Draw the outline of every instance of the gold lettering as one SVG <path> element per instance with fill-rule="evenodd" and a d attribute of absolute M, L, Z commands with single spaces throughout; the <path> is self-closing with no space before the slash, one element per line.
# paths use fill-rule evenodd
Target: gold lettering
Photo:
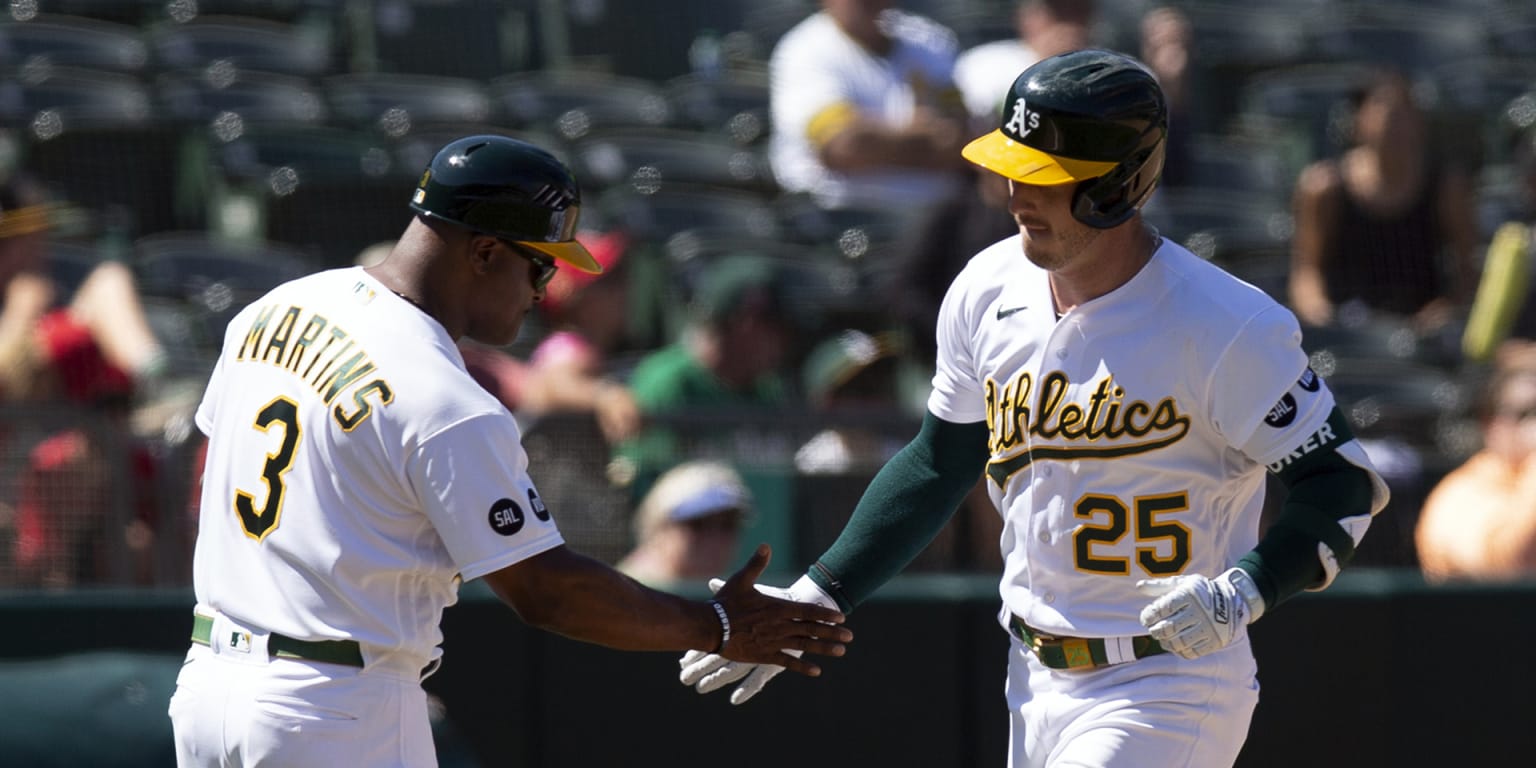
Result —
<path fill-rule="evenodd" d="M 276 351 L 277 365 L 282 366 L 283 354 L 301 311 L 298 307 L 290 306 L 285 312 L 271 336 L 266 347 L 262 352 L 261 361 L 266 362 Z"/>
<path fill-rule="evenodd" d="M 308 321 L 296 340 L 284 365 L 289 371 L 297 373 L 300 364 L 309 347 L 326 327 L 329 322 L 323 317 L 315 314 Z"/>
<path fill-rule="evenodd" d="M 268 362 L 298 375 L 329 405 L 355 384 L 377 370 L 377 366 L 345 331 L 321 315 L 309 315 L 299 307 L 288 305 L 278 318 L 280 306 L 275 304 L 260 309 L 247 331 L 236 357 L 238 361 Z M 349 431 L 367 419 L 373 410 L 392 401 L 394 391 L 381 379 L 373 379 L 352 392 L 350 399 L 353 407 L 350 411 L 342 404 L 336 405 L 332 412 L 337 423 Z"/>
<path fill-rule="evenodd" d="M 344 389 L 359 378 L 375 369 L 375 365 L 370 361 L 363 362 L 368 358 L 365 351 L 359 351 L 339 367 L 324 381 L 319 383 L 318 388 L 323 390 L 323 400 L 328 404 Z"/>
<path fill-rule="evenodd" d="M 311 380 L 311 384 L 318 389 L 326 378 L 329 371 L 341 357 L 348 353 L 354 345 L 354 341 L 349 338 L 314 376 Z M 335 329 L 332 333 L 332 339 L 335 340 L 338 331 L 344 336 L 346 332 Z M 332 345 L 327 343 L 327 350 Z"/>
<path fill-rule="evenodd" d="M 348 414 L 340 403 L 333 410 L 333 417 L 344 431 L 350 432 L 362 423 L 372 414 L 374 406 L 368 399 L 368 394 L 376 394 L 380 408 L 393 400 L 393 392 L 387 383 L 380 379 L 374 379 L 363 385 L 353 392 L 351 398 L 356 410 Z"/>
<path fill-rule="evenodd" d="M 272 305 L 258 311 L 257 316 L 248 329 L 246 336 L 236 356 L 236 360 L 247 360 L 247 351 L 253 357 L 260 346 L 263 335 L 272 317 L 277 309 L 277 305 Z"/>

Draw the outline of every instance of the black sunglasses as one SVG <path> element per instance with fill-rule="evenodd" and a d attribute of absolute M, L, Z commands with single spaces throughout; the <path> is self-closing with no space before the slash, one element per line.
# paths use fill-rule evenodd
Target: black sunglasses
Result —
<path fill-rule="evenodd" d="M 500 240 L 515 252 L 527 259 L 537 267 L 537 271 L 532 278 L 535 291 L 544 290 L 557 273 L 559 268 L 557 262 L 552 258 L 512 241 L 504 239 Z"/>

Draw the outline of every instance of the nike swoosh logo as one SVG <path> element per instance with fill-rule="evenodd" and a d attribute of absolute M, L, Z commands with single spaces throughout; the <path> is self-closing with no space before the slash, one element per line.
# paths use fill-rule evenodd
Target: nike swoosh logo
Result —
<path fill-rule="evenodd" d="M 1005 309 L 1001 307 L 997 310 L 996 317 L 999 321 L 1005 318 L 1028 308 L 1027 305 Z"/>

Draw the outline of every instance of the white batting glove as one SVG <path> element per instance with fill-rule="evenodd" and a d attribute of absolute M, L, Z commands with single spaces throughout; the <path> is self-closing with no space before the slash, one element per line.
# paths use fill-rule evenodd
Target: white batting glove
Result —
<path fill-rule="evenodd" d="M 753 697 L 772 679 L 785 670 L 783 666 L 769 664 L 756 664 L 732 661 L 713 653 L 691 650 L 679 659 L 681 670 L 679 678 L 682 684 L 692 686 L 701 694 L 707 694 L 739 680 L 745 679 L 730 695 L 730 704 L 739 705 Z M 803 576 L 788 588 L 754 585 L 759 592 L 773 597 L 796 602 L 817 604 L 839 610 L 836 601 L 824 592 L 807 576 Z M 712 592 L 718 590 L 725 582 L 720 579 L 710 579 L 709 585 Z M 785 648 L 785 652 L 798 657 L 801 652 Z"/>
<path fill-rule="evenodd" d="M 1243 627 L 1259 618 L 1265 610 L 1263 599 L 1248 573 L 1234 567 L 1213 579 L 1198 575 L 1190 575 L 1142 580 L 1136 584 L 1139 591 L 1156 599 L 1140 612 L 1140 621 L 1165 649 L 1187 659 L 1194 659 L 1214 652 L 1229 645 Z"/>

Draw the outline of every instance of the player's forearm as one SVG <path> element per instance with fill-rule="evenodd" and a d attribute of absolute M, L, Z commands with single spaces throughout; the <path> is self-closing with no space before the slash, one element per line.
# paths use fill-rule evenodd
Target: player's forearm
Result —
<path fill-rule="evenodd" d="M 722 633 L 718 618 L 707 604 L 652 589 L 595 560 L 562 546 L 486 576 L 487 584 L 531 626 L 582 641 L 617 649 L 636 651 L 687 650 L 693 648 L 715 649 Z"/>
<path fill-rule="evenodd" d="M 928 413 L 918 436 L 884 466 L 867 488 L 842 533 L 808 573 L 814 582 L 837 600 L 842 610 L 848 612 L 915 559 L 940 531 L 981 474 L 987 458 L 987 429 L 984 423 L 954 425 Z"/>
<path fill-rule="evenodd" d="M 1305 589 L 1320 588 L 1328 579 L 1320 556 L 1319 545 L 1326 546 L 1341 567 L 1353 557 L 1357 537 L 1346 526 L 1359 525 L 1361 532 L 1373 513 L 1374 491 L 1370 473 L 1348 461 L 1335 450 L 1319 452 L 1279 473 L 1287 488 L 1282 511 L 1255 548 L 1237 563 L 1253 577 L 1267 606 L 1272 607 Z M 1341 415 L 1336 408 L 1330 422 L 1339 434 L 1348 434 Z"/>

